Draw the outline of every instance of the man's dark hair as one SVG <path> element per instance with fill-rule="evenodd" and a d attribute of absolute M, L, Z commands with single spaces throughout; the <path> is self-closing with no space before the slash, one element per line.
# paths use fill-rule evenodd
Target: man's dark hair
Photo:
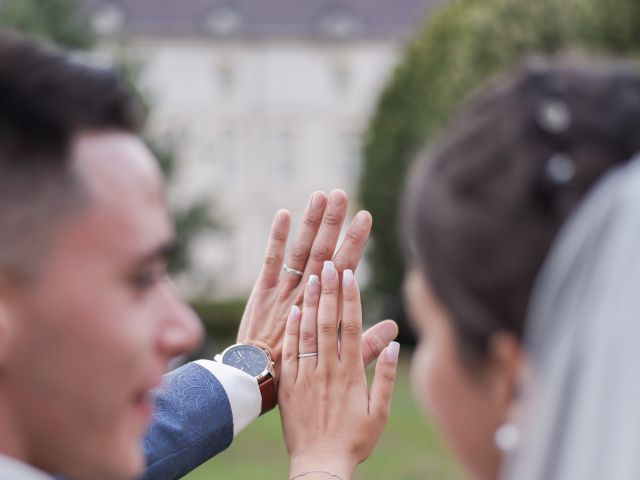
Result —
<path fill-rule="evenodd" d="M 598 179 L 614 167 L 627 161 L 640 151 L 640 74 L 632 65 L 616 62 L 596 62 L 573 58 L 562 58 L 557 60 L 532 60 L 477 94 L 459 114 L 438 146 L 427 153 L 413 176 L 413 184 L 408 197 L 407 220 L 413 260 L 417 261 L 435 294 L 450 312 L 461 350 L 470 365 L 482 365 L 487 356 L 490 339 L 497 332 L 508 332 L 519 338 L 523 335 L 528 304 L 534 281 L 560 227 Z"/>
<path fill-rule="evenodd" d="M 83 131 L 102 129 L 138 132 L 141 122 L 138 108 L 115 69 L 105 64 L 92 61 L 86 56 L 63 51 L 46 44 L 30 40 L 11 32 L 0 31 L 0 273 L 23 274 L 28 259 L 32 259 L 35 251 L 41 251 L 57 220 L 82 205 L 82 187 L 75 177 L 70 160 L 70 151 L 74 138 Z"/>

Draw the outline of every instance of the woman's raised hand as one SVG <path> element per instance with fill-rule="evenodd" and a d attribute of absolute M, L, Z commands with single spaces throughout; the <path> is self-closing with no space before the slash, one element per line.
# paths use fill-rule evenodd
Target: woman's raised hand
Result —
<path fill-rule="evenodd" d="M 302 312 L 294 306 L 288 319 L 283 348 L 282 370 L 279 391 L 279 401 L 286 444 L 291 458 L 290 478 L 309 472 L 316 472 L 304 476 L 305 480 L 332 478 L 330 472 L 345 480 L 350 477 L 356 466 L 370 455 L 388 419 L 398 360 L 399 345 L 392 341 L 379 356 L 372 385 L 369 392 L 362 356 L 362 315 L 359 288 L 351 270 L 343 271 L 342 286 L 333 262 L 325 262 L 321 277 L 311 276 L 307 284 Z"/>

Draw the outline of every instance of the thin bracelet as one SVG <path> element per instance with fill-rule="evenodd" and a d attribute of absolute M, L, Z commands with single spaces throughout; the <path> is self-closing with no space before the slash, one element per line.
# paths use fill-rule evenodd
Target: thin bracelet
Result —
<path fill-rule="evenodd" d="M 290 480 L 294 480 L 308 475 L 313 474 L 319 473 L 328 475 L 329 476 L 336 478 L 340 480 L 344 480 L 340 476 L 333 472 L 326 471 L 322 471 L 318 470 L 319 471 L 311 471 L 298 474 L 290 478 Z"/>

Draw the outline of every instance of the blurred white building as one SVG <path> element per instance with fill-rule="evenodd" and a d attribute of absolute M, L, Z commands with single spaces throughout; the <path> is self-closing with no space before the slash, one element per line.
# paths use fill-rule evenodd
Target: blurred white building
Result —
<path fill-rule="evenodd" d="M 214 215 L 225 227 L 201 236 L 193 246 L 195 270 L 182 284 L 194 294 L 205 293 L 219 297 L 246 295 L 256 278 L 273 214 L 280 208 L 288 208 L 298 221 L 311 191 L 343 188 L 355 200 L 360 167 L 363 136 L 380 92 L 398 60 L 406 41 L 436 0 L 87 0 L 91 22 L 106 49 L 112 49 L 122 38 L 144 65 L 144 83 L 153 96 L 153 115 L 149 124 L 153 136 L 174 143 L 181 164 L 171 193 L 174 201 L 181 206 L 202 198 L 211 203 Z"/>

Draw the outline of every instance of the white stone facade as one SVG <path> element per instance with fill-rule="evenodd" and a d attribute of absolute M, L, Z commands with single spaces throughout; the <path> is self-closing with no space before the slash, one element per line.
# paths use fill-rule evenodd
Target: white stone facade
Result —
<path fill-rule="evenodd" d="M 399 58 L 403 44 L 397 39 L 356 39 L 337 41 L 308 38 L 278 39 L 226 39 L 147 36 L 132 36 L 128 46 L 144 64 L 143 84 L 152 94 L 154 111 L 149 126 L 154 137 L 174 142 L 180 165 L 171 192 L 172 201 L 181 206 L 202 198 L 211 203 L 214 216 L 224 227 L 200 237 L 193 245 L 194 271 L 180 281 L 190 295 L 206 295 L 219 298 L 246 295 L 257 277 L 272 217 L 279 208 L 288 208 L 293 214 L 295 227 L 311 191 L 342 188 L 355 200 L 358 178 L 361 166 L 361 148 L 364 134 L 379 94 Z M 352 204 L 351 213 L 358 207 Z"/>

